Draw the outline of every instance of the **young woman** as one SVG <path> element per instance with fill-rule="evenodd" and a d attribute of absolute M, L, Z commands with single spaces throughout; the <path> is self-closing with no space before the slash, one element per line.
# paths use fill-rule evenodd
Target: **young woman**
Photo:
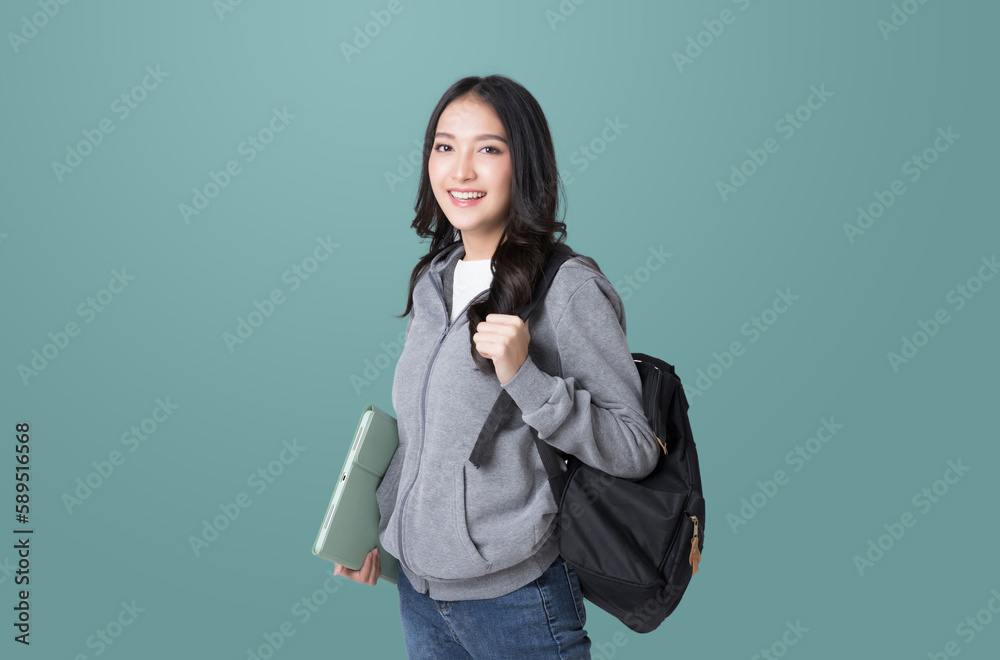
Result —
<path fill-rule="evenodd" d="M 642 410 L 640 379 L 626 341 L 624 308 L 619 295 L 592 259 L 578 256 L 561 265 L 544 299 L 525 323 L 516 314 L 529 300 L 553 244 L 565 240 L 565 224 L 556 220 L 560 180 L 548 125 L 537 101 L 524 87 L 503 75 L 459 79 L 441 98 L 428 123 L 414 229 L 432 243 L 411 274 L 405 315 L 409 314 L 404 348 L 396 367 L 392 393 L 400 444 L 377 491 L 380 544 L 400 562 L 397 590 L 408 658 L 591 658 L 584 603 L 576 573 L 558 555 L 557 507 L 532 435 L 611 474 L 635 479 L 648 475 L 655 466 L 660 448 Z M 478 469 L 467 460 L 486 417 L 503 388 L 518 407 L 498 430 L 490 455 Z M 380 574 L 379 550 L 373 549 L 357 572 L 337 565 L 335 573 L 372 586 Z M 614 222 L 601 221 L 612 232 Z"/>

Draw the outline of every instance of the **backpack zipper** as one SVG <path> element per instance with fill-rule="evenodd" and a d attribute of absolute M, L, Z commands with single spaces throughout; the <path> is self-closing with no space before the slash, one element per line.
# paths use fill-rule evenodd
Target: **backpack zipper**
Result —
<path fill-rule="evenodd" d="M 399 506 L 398 518 L 399 562 L 404 562 L 403 555 L 403 515 L 405 511 L 405 505 L 418 476 L 426 426 L 426 402 L 427 386 L 430 374 L 442 343 L 454 324 L 448 316 L 447 305 L 436 274 L 430 274 L 430 279 L 438 294 L 444 309 L 446 325 L 438 339 L 425 373 L 421 398 L 421 426 L 420 441 L 417 452 L 417 467 L 407 489 L 404 494 Z M 456 321 L 462 317 L 479 296 L 490 291 L 488 287 L 472 298 L 456 317 Z"/>
<path fill-rule="evenodd" d="M 694 515 L 689 515 L 689 518 L 693 521 L 694 527 L 693 535 L 691 541 L 691 548 L 689 556 L 689 564 L 693 567 L 692 576 L 697 573 L 701 555 L 699 545 L 698 518 Z"/>

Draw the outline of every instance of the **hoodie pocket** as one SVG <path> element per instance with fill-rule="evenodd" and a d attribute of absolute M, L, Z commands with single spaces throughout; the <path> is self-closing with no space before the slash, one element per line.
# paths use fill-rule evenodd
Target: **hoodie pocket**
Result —
<path fill-rule="evenodd" d="M 464 462 L 457 465 L 454 471 L 455 477 L 454 491 L 455 499 L 453 511 L 454 515 L 454 525 L 459 543 L 464 549 L 477 575 L 484 574 L 492 569 L 492 564 L 485 559 L 472 541 L 467 524 L 466 511 L 467 486 L 466 481 L 466 466 Z"/>
<path fill-rule="evenodd" d="M 416 490 L 411 493 L 404 522 L 406 546 L 404 550 L 408 565 L 419 574 L 425 577 L 442 580 L 457 580 L 483 576 L 492 570 L 492 564 L 484 559 L 469 536 L 465 513 L 465 487 L 464 468 L 462 464 L 452 464 L 446 466 L 439 475 L 430 476 L 426 471 L 421 474 L 431 481 L 423 483 L 425 487 L 424 498 L 419 497 Z"/>
<path fill-rule="evenodd" d="M 395 508 L 403 461 L 405 452 L 397 449 L 392 458 L 376 490 L 376 498 L 381 518 L 379 528 L 380 533 L 385 530 Z"/>

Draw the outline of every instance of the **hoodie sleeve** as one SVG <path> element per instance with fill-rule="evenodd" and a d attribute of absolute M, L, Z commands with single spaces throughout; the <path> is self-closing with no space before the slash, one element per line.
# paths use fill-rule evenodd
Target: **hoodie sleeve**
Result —
<path fill-rule="evenodd" d="M 644 413 L 641 395 L 641 381 L 626 340 L 624 311 L 620 298 L 609 282 L 598 276 L 587 280 L 574 292 L 556 325 L 557 346 L 564 378 L 545 373 L 528 356 L 513 378 L 502 385 L 521 411 L 523 421 L 536 430 L 540 439 L 596 468 L 618 477 L 637 479 L 647 476 L 659 461 L 660 447 Z"/>

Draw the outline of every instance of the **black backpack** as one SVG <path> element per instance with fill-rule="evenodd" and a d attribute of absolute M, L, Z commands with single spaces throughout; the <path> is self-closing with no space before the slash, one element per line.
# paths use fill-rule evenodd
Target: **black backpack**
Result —
<path fill-rule="evenodd" d="M 583 597 L 614 616 L 636 633 L 653 632 L 676 608 L 698 566 L 704 543 L 705 507 L 696 448 L 687 415 L 688 403 L 673 365 L 642 353 L 631 353 L 641 380 L 645 414 L 663 450 L 654 471 L 642 479 L 634 480 L 616 477 L 594 468 L 540 440 L 533 429 L 535 443 L 546 470 L 558 509 L 560 555 L 578 574 Z M 495 435 L 514 405 L 509 393 L 503 391 L 491 410 L 468 460 L 478 468 L 486 457 Z M 529 304 L 518 314 L 524 322 L 543 297 L 562 262 L 577 254 L 563 244 L 557 242 Z M 568 459 L 565 471 L 559 455 Z"/>

